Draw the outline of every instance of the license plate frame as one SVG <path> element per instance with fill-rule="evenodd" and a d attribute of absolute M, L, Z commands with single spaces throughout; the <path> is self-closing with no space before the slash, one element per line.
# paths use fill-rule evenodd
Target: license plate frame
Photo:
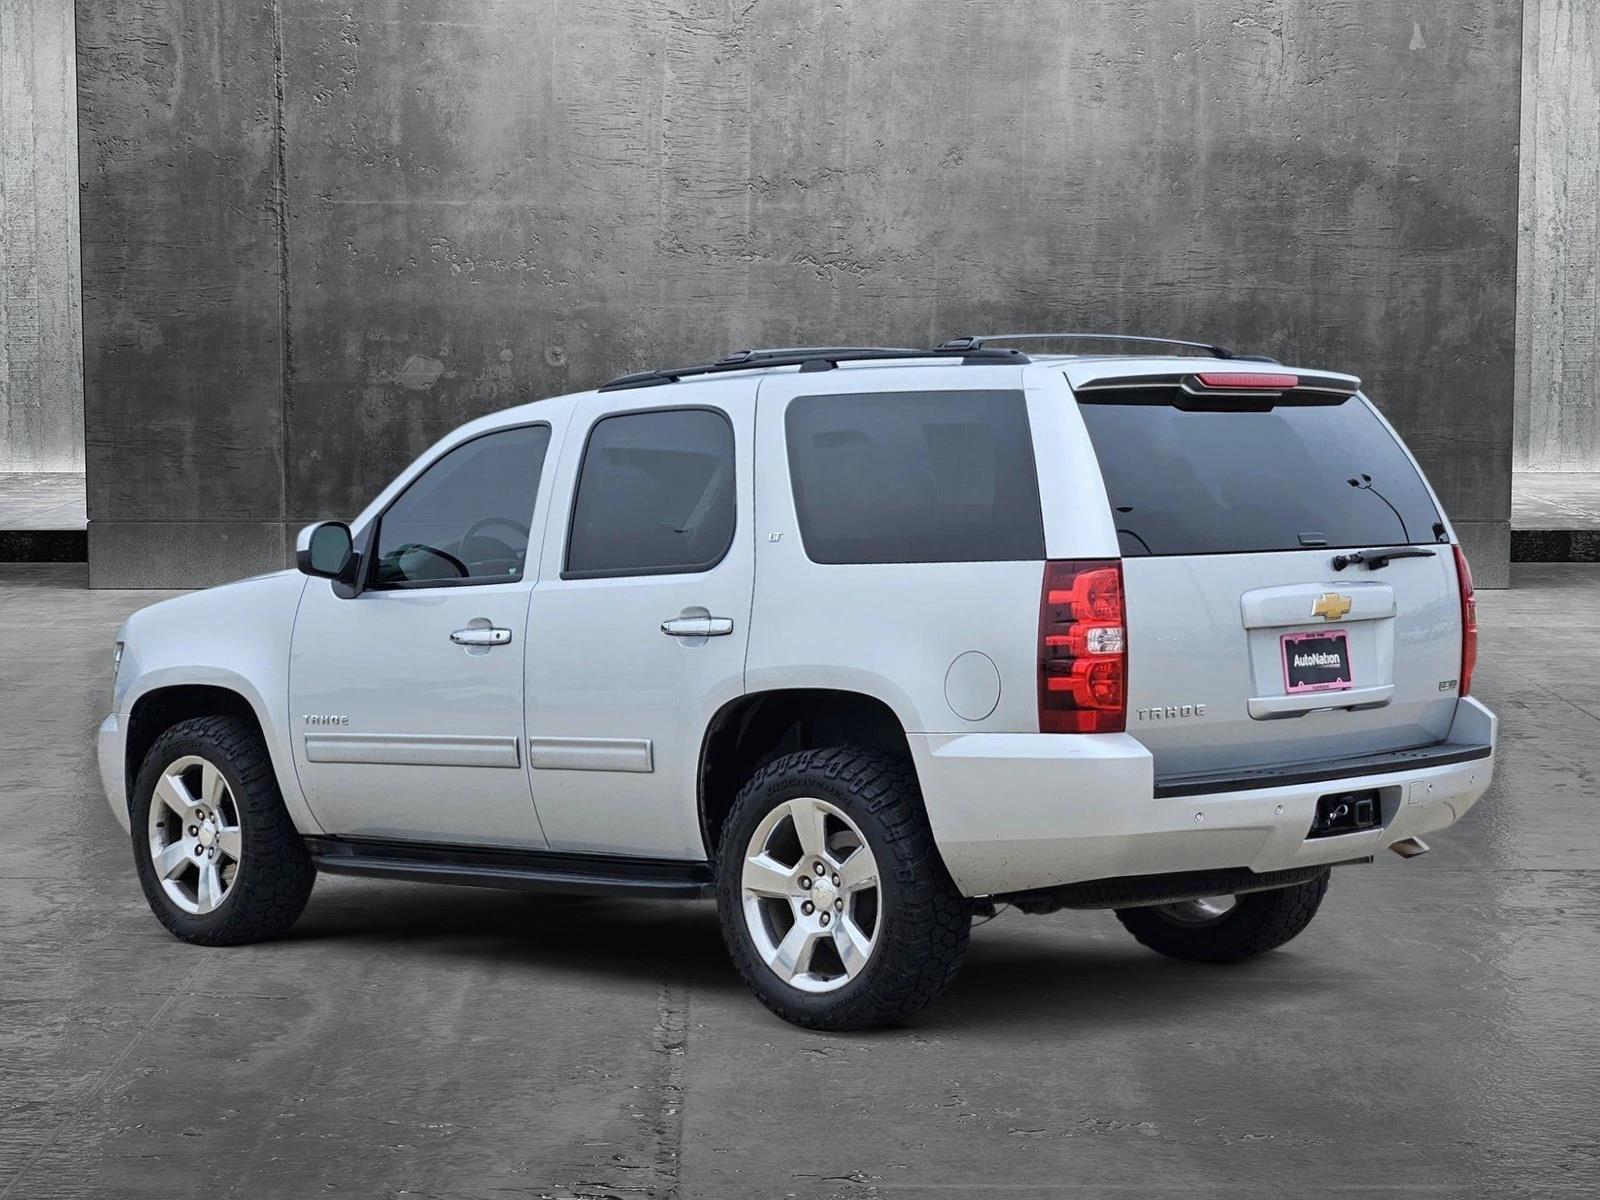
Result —
<path fill-rule="evenodd" d="M 1297 630 L 1280 636 L 1280 651 L 1285 692 L 1290 695 L 1332 691 L 1344 691 L 1354 688 L 1353 667 L 1351 661 L 1348 630 L 1340 629 Z M 1314 663 L 1295 664 L 1296 652 L 1304 654 L 1335 655 L 1338 661 L 1334 664 Z"/>

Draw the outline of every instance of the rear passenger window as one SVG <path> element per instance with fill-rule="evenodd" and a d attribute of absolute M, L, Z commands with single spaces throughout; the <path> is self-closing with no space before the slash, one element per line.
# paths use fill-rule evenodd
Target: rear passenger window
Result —
<path fill-rule="evenodd" d="M 793 399 L 786 413 L 786 428 L 791 480 L 805 550 L 811 561 L 830 564 L 1030 560 L 1044 558 L 1044 536 L 1033 453 L 1023 393 L 1016 391 L 937 391 L 808 396 Z"/>
<path fill-rule="evenodd" d="M 564 577 L 575 578 L 696 572 L 709 569 L 722 560 L 732 542 L 735 523 L 734 439 L 731 424 L 722 412 L 706 409 L 680 409 L 624 414 L 600 419 L 591 431 L 580 468 Z"/>

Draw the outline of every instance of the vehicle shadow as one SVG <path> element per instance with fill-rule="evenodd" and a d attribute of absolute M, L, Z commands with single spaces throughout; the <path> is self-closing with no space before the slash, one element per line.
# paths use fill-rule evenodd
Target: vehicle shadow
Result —
<path fill-rule="evenodd" d="M 654 987 L 669 979 L 703 992 L 739 994 L 746 990 L 728 960 L 712 902 L 673 902 L 528 894 L 428 885 L 352 883 L 333 889 L 321 888 L 286 941 L 335 940 L 352 948 L 403 949 L 409 954 L 468 963 L 488 960 L 535 974 L 581 976 L 603 985 Z M 1007 913 L 1005 927 L 976 930 L 960 977 L 944 997 L 907 1026 L 918 1033 L 1001 1027 L 1016 1033 L 1037 1025 L 1058 1032 L 1077 1023 L 1095 1027 L 1143 1023 L 1163 1014 L 1210 1004 L 1247 1005 L 1258 990 L 1278 1006 L 1323 986 L 1305 971 L 1293 948 L 1233 967 L 1185 963 L 1158 956 L 1132 941 L 1107 940 L 1073 923 L 1091 919 L 1078 913 L 1033 918 Z"/>

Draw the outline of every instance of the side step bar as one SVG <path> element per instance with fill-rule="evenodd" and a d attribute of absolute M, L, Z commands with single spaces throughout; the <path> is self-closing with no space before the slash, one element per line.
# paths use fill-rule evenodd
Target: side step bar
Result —
<path fill-rule="evenodd" d="M 713 896 L 716 880 L 708 862 L 552 852 L 384 839 L 306 837 L 306 843 L 319 871 L 335 874 L 506 889 L 575 894 L 690 899 Z"/>

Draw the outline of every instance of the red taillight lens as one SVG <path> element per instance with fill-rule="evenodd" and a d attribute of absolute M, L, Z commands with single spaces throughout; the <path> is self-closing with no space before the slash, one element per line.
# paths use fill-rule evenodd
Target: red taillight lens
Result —
<path fill-rule="evenodd" d="M 1206 388 L 1234 390 L 1289 390 L 1298 386 L 1298 376 L 1293 374 L 1264 372 L 1201 372 L 1196 376 Z"/>
<path fill-rule="evenodd" d="M 1119 560 L 1097 561 L 1052 561 L 1045 564 L 1040 613 L 1038 706 L 1040 732 L 1122 732 L 1126 725 L 1126 637 L 1122 568 Z"/>
<path fill-rule="evenodd" d="M 1452 544 L 1457 573 L 1461 612 L 1462 642 L 1458 695 L 1463 696 L 1469 694 L 1476 661 L 1478 632 L 1475 596 L 1469 565 L 1459 544 Z"/>

